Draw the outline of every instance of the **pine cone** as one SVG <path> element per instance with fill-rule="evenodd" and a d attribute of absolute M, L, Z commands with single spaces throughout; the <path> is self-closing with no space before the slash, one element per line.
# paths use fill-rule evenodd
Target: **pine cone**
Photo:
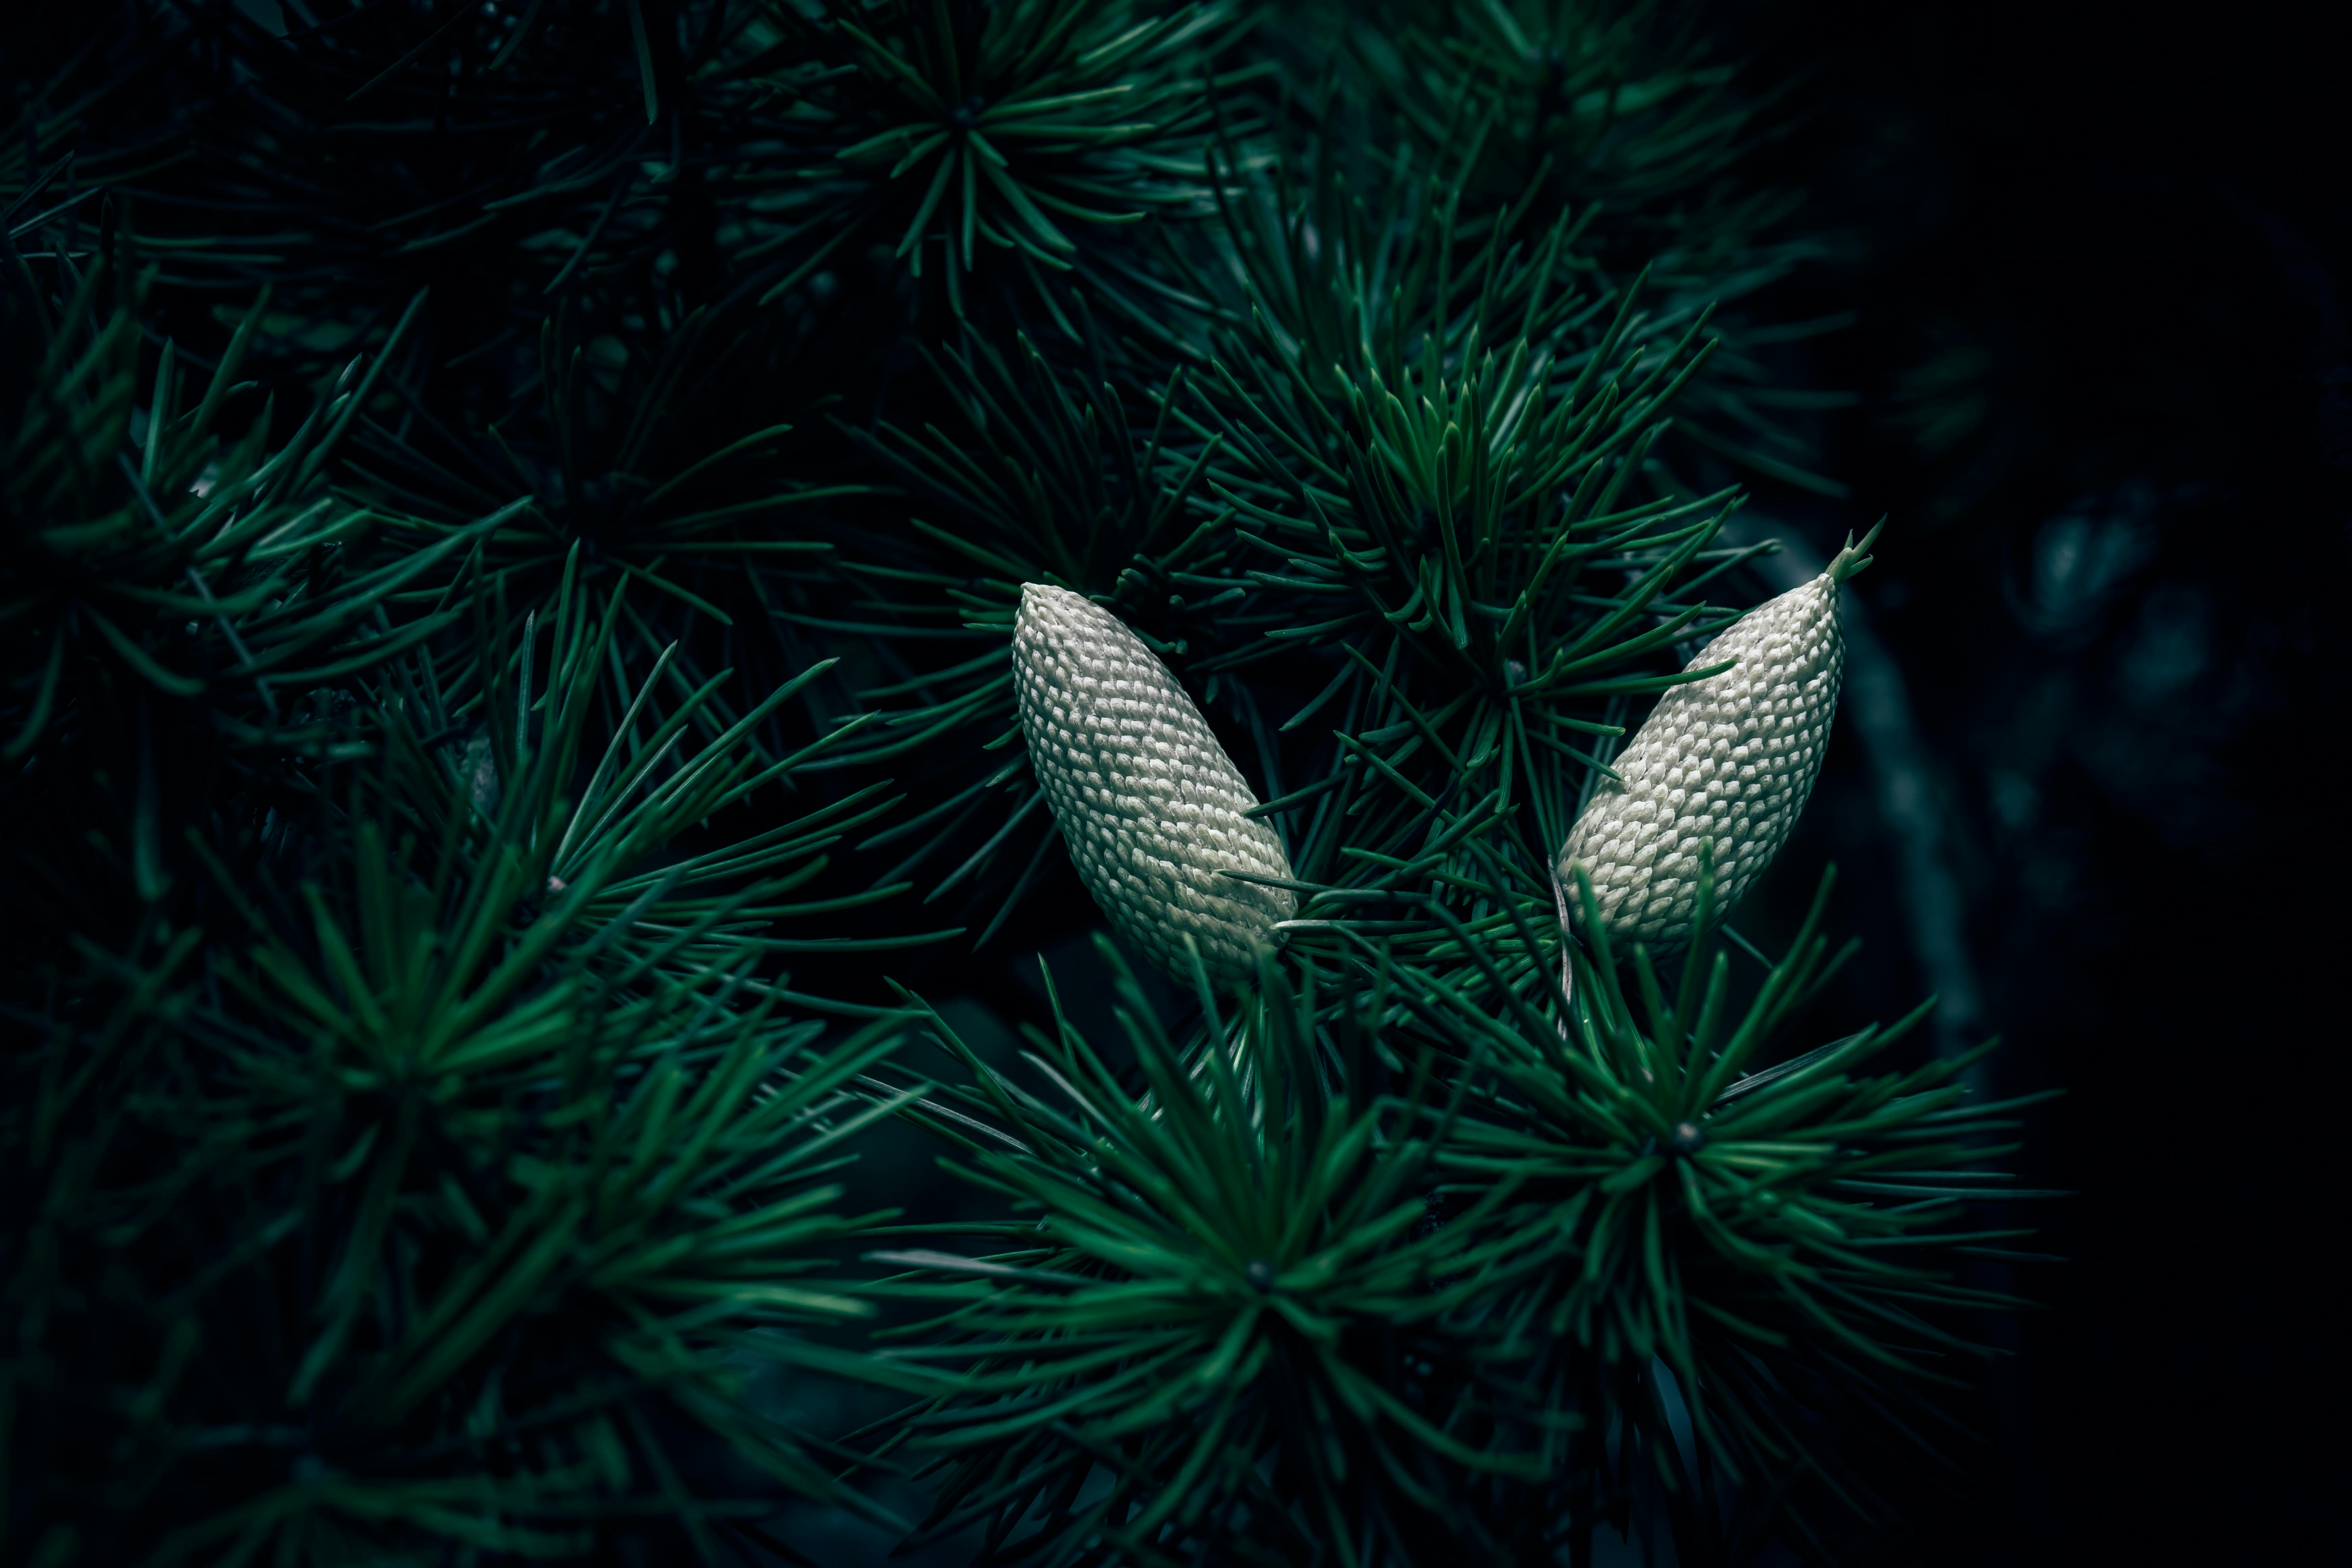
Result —
<path fill-rule="evenodd" d="M 1825 748 L 1842 680 L 1844 646 L 1836 614 L 1836 586 L 1867 564 L 1876 528 L 1857 546 L 1849 542 L 1821 576 L 1754 609 L 1709 644 L 1685 668 L 1738 661 L 1730 670 L 1667 691 L 1615 764 L 1623 783 L 1604 780 L 1572 827 L 1559 857 L 1558 876 L 1572 895 L 1577 867 L 1590 879 L 1601 925 L 1612 941 L 1639 941 L 1657 949 L 1679 948 L 1692 938 L 1701 844 L 1713 840 L 1717 914 L 1736 903 L 1784 845 L 1810 795 Z"/>
<path fill-rule="evenodd" d="M 1268 825 L 1242 815 L 1258 802 L 1172 673 L 1127 626 L 1101 607 L 1068 589 L 1025 584 L 1012 650 L 1022 723 L 1034 766 L 1080 876 L 1114 924 L 1177 979 L 1191 975 L 1183 938 L 1193 938 L 1213 984 L 1231 989 L 1254 973 L 1253 949 L 1277 942 L 1273 926 L 1296 912 L 1295 892 L 1224 876 L 1226 870 L 1288 879 L 1293 873 L 1278 837 Z"/>

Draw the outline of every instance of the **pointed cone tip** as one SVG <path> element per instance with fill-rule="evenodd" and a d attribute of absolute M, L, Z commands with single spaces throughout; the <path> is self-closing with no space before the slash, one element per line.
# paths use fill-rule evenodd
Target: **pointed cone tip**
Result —
<path fill-rule="evenodd" d="M 1843 583 L 1865 569 L 1874 559 L 1870 552 L 1874 542 L 1885 525 L 1885 519 L 1881 518 L 1856 544 L 1850 532 L 1845 545 L 1830 563 L 1824 573 L 1833 583 Z"/>

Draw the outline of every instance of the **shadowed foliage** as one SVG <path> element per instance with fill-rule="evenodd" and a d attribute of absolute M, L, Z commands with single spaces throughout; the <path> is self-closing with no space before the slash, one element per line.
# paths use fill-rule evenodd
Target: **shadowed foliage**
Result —
<path fill-rule="evenodd" d="M 1352 7 L 1049 0 L 121 0 L 0 36 L 17 130 L 0 141 L 0 1436 L 11 1500 L 0 1556 L 29 1563 L 822 1562 L 845 1539 L 988 1563 L 1592 1563 L 1607 1531 L 1694 1565 L 1886 1549 L 1939 1505 L 1986 1315 L 2013 1304 L 1965 1270 L 2011 1252 L 2006 1118 L 1891 1023 L 1808 1050 L 1831 958 L 1826 892 L 1777 963 L 1727 926 L 1677 958 L 1573 944 L 1556 852 L 1650 698 L 1718 671 L 1700 652 L 1757 595 L 1732 474 L 1824 492 L 1798 416 L 1835 395 L 1781 384 L 1774 284 L 1823 245 L 1751 163 L 1784 110 L 1679 7 L 1463 2 Z M 1008 644 L 1026 583 L 1083 594 L 1130 627 L 1198 704 L 1285 845 L 1297 906 L 1236 991 L 1129 970 L 1116 949 L 1028 966 L 1091 922 L 1024 746 Z"/>

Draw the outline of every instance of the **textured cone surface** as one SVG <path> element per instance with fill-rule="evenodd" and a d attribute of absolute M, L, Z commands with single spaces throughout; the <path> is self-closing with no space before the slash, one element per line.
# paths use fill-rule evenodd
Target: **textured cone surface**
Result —
<path fill-rule="evenodd" d="M 1811 792 L 1824 751 L 1842 679 L 1843 644 L 1836 616 L 1836 577 L 1826 574 L 1752 610 L 1703 650 L 1686 669 L 1738 660 L 1733 669 L 1666 692 L 1615 765 L 1624 783 L 1604 780 L 1571 829 L 1559 858 L 1559 874 L 1573 898 L 1573 868 L 1580 864 L 1591 883 L 1601 921 L 1611 938 L 1670 949 L 1691 940 L 1702 843 L 1715 843 L 1716 910 L 1728 910 L 1758 878 L 1784 844 Z"/>
<path fill-rule="evenodd" d="M 1163 968 L 1181 980 L 1190 974 L 1183 938 L 1196 942 L 1213 982 L 1229 988 L 1251 975 L 1254 947 L 1275 944 L 1273 926 L 1297 910 L 1294 892 L 1226 878 L 1224 870 L 1289 879 L 1292 868 L 1271 826 L 1242 815 L 1258 802 L 1188 695 L 1159 658 L 1118 619 L 1075 592 L 1033 583 L 1024 587 L 1013 652 L 1023 730 L 1034 768 L 1080 877 L 1114 923 Z"/>

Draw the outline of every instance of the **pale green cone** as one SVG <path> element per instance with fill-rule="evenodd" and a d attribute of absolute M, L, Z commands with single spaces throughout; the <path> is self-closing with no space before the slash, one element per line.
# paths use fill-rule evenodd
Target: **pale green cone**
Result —
<path fill-rule="evenodd" d="M 1213 984 L 1229 990 L 1252 975 L 1255 950 L 1278 942 L 1275 924 L 1296 912 L 1296 893 L 1225 876 L 1226 870 L 1289 880 L 1292 868 L 1273 828 L 1242 814 L 1259 804 L 1192 702 L 1163 663 L 1118 619 L 1081 595 L 1062 588 L 1024 584 L 1012 650 L 1021 720 L 1033 765 L 1080 877 L 1115 925 L 1173 977 L 1190 979 L 1184 938 L 1196 942 Z"/>
<path fill-rule="evenodd" d="M 1569 833 L 1556 868 L 1580 923 L 1573 873 L 1580 867 L 1591 881 L 1601 925 L 1612 942 L 1642 942 L 1657 950 L 1676 948 L 1692 940 L 1701 844 L 1713 840 L 1717 913 L 1734 905 L 1781 849 L 1807 802 L 1824 752 L 1842 681 L 1844 649 L 1837 617 L 1837 585 L 1867 564 L 1874 528 L 1858 547 L 1850 542 L 1821 576 L 1756 608 L 1715 639 L 1685 668 L 1737 661 L 1727 672 L 1668 690 L 1614 764 L 1623 783 L 1603 780 Z"/>

